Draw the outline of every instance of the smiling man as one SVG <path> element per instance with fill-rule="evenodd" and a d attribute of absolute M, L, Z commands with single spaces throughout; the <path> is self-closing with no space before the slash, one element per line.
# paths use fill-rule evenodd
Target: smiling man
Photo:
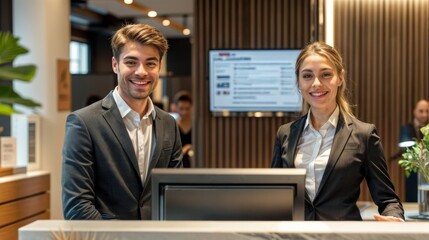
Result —
<path fill-rule="evenodd" d="M 161 61 L 168 47 L 167 41 L 157 29 L 145 24 L 131 24 L 123 27 L 116 32 L 112 38 L 111 45 L 113 53 L 112 62 L 113 71 L 117 74 L 118 86 L 103 99 L 89 106 L 71 113 L 67 118 L 63 150 L 62 187 L 63 210 L 65 219 L 121 219 L 126 220 L 151 219 L 151 172 L 152 168 L 182 167 L 182 152 L 179 131 L 174 118 L 154 105 L 150 97 L 159 80 L 159 74 L 161 67 Z"/>

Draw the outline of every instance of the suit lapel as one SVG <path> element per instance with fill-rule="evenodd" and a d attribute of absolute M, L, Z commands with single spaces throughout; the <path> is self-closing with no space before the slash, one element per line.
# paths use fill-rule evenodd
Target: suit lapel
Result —
<path fill-rule="evenodd" d="M 331 173 L 340 157 L 349 138 L 352 132 L 352 131 L 351 127 L 347 127 L 347 125 L 344 121 L 342 115 L 340 115 L 334 139 L 332 145 L 330 154 L 327 165 L 324 172 L 321 182 L 316 195 L 315 198 L 316 199 L 319 193 L 323 188 L 326 182 L 328 177 Z M 349 123 L 350 126 L 353 123 Z"/>
<path fill-rule="evenodd" d="M 288 163 L 290 167 L 295 168 L 295 166 L 294 162 L 297 146 L 300 138 L 304 130 L 305 123 L 307 118 L 307 114 L 291 125 L 291 130 L 290 128 L 288 147 L 291 151 L 287 151 L 287 163 Z M 309 204 L 311 205 L 311 201 L 307 191 L 305 191 L 305 201 Z"/>
<path fill-rule="evenodd" d="M 133 146 L 125 127 L 124 123 L 114 100 L 111 92 L 103 101 L 102 106 L 108 110 L 104 112 L 103 116 L 106 121 L 110 127 L 115 136 L 118 140 L 127 156 L 129 160 L 133 166 L 137 175 L 140 176 L 137 158 L 135 155 Z"/>
<path fill-rule="evenodd" d="M 289 167 L 293 168 L 295 167 L 294 163 L 295 155 L 299 139 L 300 139 L 305 123 L 306 119 L 306 115 L 299 120 L 291 125 L 290 134 L 289 132 L 288 150 L 286 155 L 287 163 Z"/>
<path fill-rule="evenodd" d="M 153 130 L 154 130 L 152 142 L 156 144 L 153 150 L 151 155 L 151 159 L 149 164 L 148 175 L 146 178 L 145 183 L 147 183 L 151 176 L 152 169 L 157 165 L 163 144 L 162 144 L 164 132 L 164 127 L 162 123 L 161 124 L 161 119 L 157 110 L 155 111 L 157 111 L 155 119 L 153 125 L 154 125 Z"/>

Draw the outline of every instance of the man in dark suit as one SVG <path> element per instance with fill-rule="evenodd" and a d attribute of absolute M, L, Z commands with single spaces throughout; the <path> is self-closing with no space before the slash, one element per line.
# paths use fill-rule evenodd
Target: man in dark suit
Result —
<path fill-rule="evenodd" d="M 400 142 L 399 146 L 404 150 L 411 145 L 406 141 L 421 141 L 423 135 L 420 130 L 420 129 L 428 123 L 429 104 L 427 100 L 422 99 L 417 102 L 413 111 L 413 120 L 410 122 L 401 126 L 400 133 Z M 405 202 L 417 202 L 417 173 L 411 173 L 405 180 Z"/>
<path fill-rule="evenodd" d="M 161 66 L 161 61 L 168 47 L 167 41 L 157 29 L 144 24 L 131 24 L 123 27 L 116 32 L 112 38 L 111 43 L 113 53 L 112 62 L 112 67 L 118 78 L 118 86 L 103 99 L 89 106 L 71 113 L 67 118 L 65 139 L 63 149 L 62 187 L 63 209 L 65 219 L 124 219 L 131 220 L 151 218 L 151 172 L 153 168 L 182 167 L 182 152 L 179 131 L 174 118 L 154 105 L 149 97 L 159 80 L 159 73 Z"/>

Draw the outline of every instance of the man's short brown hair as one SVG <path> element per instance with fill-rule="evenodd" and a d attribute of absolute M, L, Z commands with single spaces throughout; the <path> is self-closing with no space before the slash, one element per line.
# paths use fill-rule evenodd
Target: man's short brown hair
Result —
<path fill-rule="evenodd" d="M 160 57 L 160 61 L 167 51 L 168 47 L 168 44 L 166 39 L 160 31 L 153 27 L 149 25 L 145 24 L 127 24 L 115 32 L 111 40 L 111 46 L 114 58 L 119 62 L 119 57 L 121 53 L 122 49 L 126 43 L 131 42 L 136 42 L 140 44 L 145 45 L 153 46 L 158 49 Z"/>

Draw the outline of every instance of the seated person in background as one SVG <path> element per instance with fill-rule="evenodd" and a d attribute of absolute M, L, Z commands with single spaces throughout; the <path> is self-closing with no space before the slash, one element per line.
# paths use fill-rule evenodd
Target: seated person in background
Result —
<path fill-rule="evenodd" d="M 192 100 L 191 95 L 185 91 L 181 91 L 175 94 L 174 100 L 176 111 L 180 117 L 176 120 L 179 128 L 180 136 L 182 144 L 183 162 L 183 167 L 187 168 L 191 167 L 191 160 L 193 155 L 192 144 Z"/>
<path fill-rule="evenodd" d="M 168 48 L 167 41 L 157 29 L 145 24 L 131 24 L 123 27 L 114 34 L 111 40 L 113 55 L 111 60 L 113 71 L 117 74 L 118 86 L 100 101 L 71 113 L 67 116 L 65 138 L 63 147 L 62 180 L 62 205 L 65 219 L 94 220 L 111 219 L 128 220 L 151 219 L 151 173 L 153 168 L 174 168 L 182 166 L 182 154 L 178 127 L 174 118 L 154 105 L 149 97 L 158 83 L 162 57 Z"/>
<path fill-rule="evenodd" d="M 413 120 L 405 125 L 401 126 L 400 133 L 400 141 L 415 141 L 417 138 L 417 141 L 421 141 L 423 135 L 419 129 L 428 124 L 428 119 L 429 105 L 428 100 L 422 99 L 417 102 L 413 111 Z M 409 176 L 405 178 L 405 202 L 417 202 L 417 173 L 412 172 Z"/>
<path fill-rule="evenodd" d="M 403 207 L 396 193 L 388 173 L 380 138 L 373 124 L 361 122 L 353 115 L 345 95 L 346 83 L 344 65 L 341 57 L 335 48 L 321 42 L 316 42 L 306 46 L 301 52 L 296 62 L 295 71 L 298 89 L 304 100 L 303 111 L 305 115 L 293 122 L 281 126 L 278 131 L 275 140 L 272 163 L 272 168 L 303 168 L 307 169 L 305 186 L 306 190 L 305 203 L 305 220 L 362 220 L 357 203 L 360 193 L 360 184 L 366 179 L 372 197 L 381 215 L 375 214 L 374 218 L 379 221 L 403 221 L 404 217 Z"/>

